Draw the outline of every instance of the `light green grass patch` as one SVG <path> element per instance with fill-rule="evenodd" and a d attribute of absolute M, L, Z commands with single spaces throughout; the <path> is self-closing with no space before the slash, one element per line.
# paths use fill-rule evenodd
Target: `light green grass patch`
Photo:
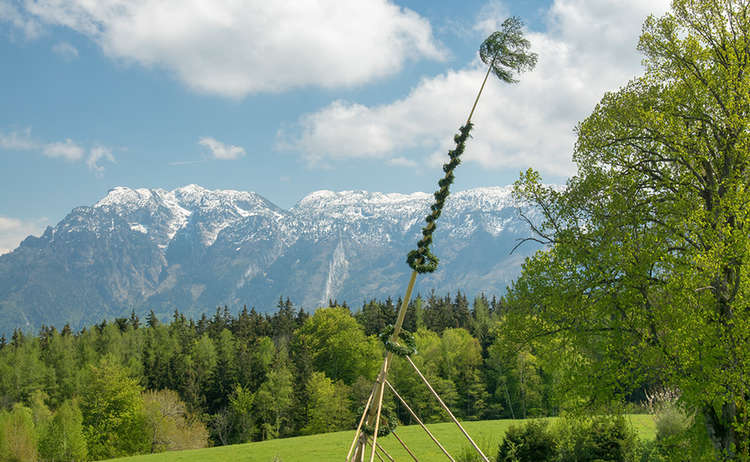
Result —
<path fill-rule="evenodd" d="M 287 462 L 344 461 L 354 435 L 353 431 L 340 432 L 273 440 L 244 444 L 194 450 L 171 452 L 115 459 L 122 462 Z M 491 452 L 487 455 L 492 461 L 496 456 L 497 448 L 508 426 L 523 424 L 521 420 L 493 420 L 491 421 L 475 421 L 462 423 L 468 432 L 481 448 L 490 448 Z M 438 447 L 434 444 L 420 427 L 413 426 L 399 426 L 396 431 L 420 460 L 428 461 L 439 460 L 447 460 Z M 469 443 L 452 422 L 427 425 L 430 430 L 454 457 L 461 453 Z M 633 415 L 628 418 L 641 439 L 651 439 L 655 438 L 655 423 L 650 415 Z M 377 440 L 396 461 L 408 461 L 412 460 L 394 437 L 390 436 Z"/>

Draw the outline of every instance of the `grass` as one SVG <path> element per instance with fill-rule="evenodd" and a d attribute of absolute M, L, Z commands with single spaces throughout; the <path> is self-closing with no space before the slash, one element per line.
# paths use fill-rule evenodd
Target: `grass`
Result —
<path fill-rule="evenodd" d="M 305 462 L 338 460 L 344 461 L 353 437 L 354 431 L 340 432 L 273 440 L 244 444 L 194 450 L 180 451 L 115 459 L 121 462 L 200 462 L 226 461 L 233 462 Z M 492 452 L 486 455 L 493 461 L 502 437 L 509 426 L 520 421 L 508 420 L 463 422 L 467 431 L 482 449 L 488 448 Z M 396 431 L 420 460 L 426 461 L 437 460 L 447 460 L 440 450 L 429 438 L 419 426 L 399 426 Z M 428 424 L 430 430 L 454 457 L 463 452 L 468 445 L 467 441 L 454 424 L 450 423 Z M 650 415 L 633 415 L 629 417 L 634 428 L 642 439 L 653 439 L 655 435 L 655 423 Z M 377 439 L 395 460 L 412 460 L 399 444 L 393 436 Z"/>

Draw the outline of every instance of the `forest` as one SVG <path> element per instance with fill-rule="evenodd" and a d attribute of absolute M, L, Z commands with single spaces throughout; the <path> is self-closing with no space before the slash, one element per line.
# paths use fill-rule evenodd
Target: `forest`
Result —
<path fill-rule="evenodd" d="M 385 351 L 377 335 L 394 322 L 400 301 L 369 300 L 356 310 L 334 300 L 311 315 L 281 297 L 272 315 L 245 308 L 235 315 L 227 307 L 217 308 L 214 316 L 193 320 L 176 311 L 167 323 L 151 312 L 142 320 L 135 314 L 74 331 L 69 327 L 43 327 L 37 336 L 16 331 L 10 339 L 0 338 L 0 431 L 0 452 L 23 449 L 32 457 L 50 461 L 100 459 L 133 454 L 230 444 L 354 428 Z M 452 295 L 417 297 L 410 304 L 404 327 L 415 334 L 418 352 L 414 360 L 459 419 L 527 418 L 558 413 L 551 389 L 554 376 L 529 348 L 511 353 L 502 343 L 504 304 L 495 297 L 478 296 L 470 302 L 461 292 Z M 424 422 L 439 422 L 447 418 L 403 360 L 395 362 L 391 381 Z M 394 401 L 386 403 L 404 425 L 412 423 L 410 414 Z"/>

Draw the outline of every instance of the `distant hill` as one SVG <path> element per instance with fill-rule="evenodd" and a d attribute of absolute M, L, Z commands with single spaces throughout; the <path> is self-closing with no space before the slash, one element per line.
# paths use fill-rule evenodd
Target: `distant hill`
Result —
<path fill-rule="evenodd" d="M 254 192 L 208 190 L 193 184 L 175 190 L 115 188 L 93 206 L 77 207 L 54 227 L 48 227 L 40 237 L 28 236 L 14 252 L 0 256 L 0 333 L 7 334 L 17 327 L 36 330 L 41 324 L 78 327 L 110 318 L 153 310 L 163 317 L 177 309 L 194 317 L 226 304 L 233 310 L 245 304 L 261 311 L 272 309 L 281 294 L 310 311 L 334 298 L 356 304 L 366 299 L 401 295 L 410 269 L 405 263 L 406 253 L 414 247 L 433 196 L 427 193 L 393 194 L 359 191 L 317 191 L 304 198 L 287 211 Z M 528 243 L 511 255 L 514 244 L 531 233 L 519 216 L 508 187 L 491 187 L 455 193 L 449 199 L 436 231 L 434 249 L 442 261 L 438 272 L 418 279 L 418 292 L 462 290 L 471 296 L 480 292 L 500 295 L 519 272 L 524 257 L 539 248 Z"/>

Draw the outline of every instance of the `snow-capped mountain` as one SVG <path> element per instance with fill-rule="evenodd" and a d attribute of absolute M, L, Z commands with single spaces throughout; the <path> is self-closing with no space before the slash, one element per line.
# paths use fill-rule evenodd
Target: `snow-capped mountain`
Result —
<path fill-rule="evenodd" d="M 334 298 L 357 304 L 365 299 L 401 296 L 410 270 L 405 263 L 406 253 L 414 247 L 433 197 L 428 193 L 390 194 L 361 191 L 317 191 L 300 200 L 291 210 L 283 210 L 256 193 L 227 190 L 207 190 L 195 184 L 173 190 L 116 188 L 92 206 L 75 208 L 56 227 L 50 227 L 39 237 L 30 236 L 12 253 L 0 256 L 0 333 L 7 333 L 16 327 L 36 329 L 42 324 L 81 326 L 113 317 L 153 310 L 164 317 L 176 309 L 194 316 L 228 304 L 233 310 L 245 304 L 261 311 L 272 309 L 281 294 L 310 311 Z M 434 252 L 442 259 L 439 271 L 419 278 L 418 292 L 462 290 L 470 295 L 482 292 L 501 295 L 519 270 L 524 257 L 537 248 L 529 245 L 510 255 L 517 239 L 529 236 L 529 230 L 519 218 L 510 187 L 492 187 L 455 193 L 449 198 L 435 234 Z"/>

